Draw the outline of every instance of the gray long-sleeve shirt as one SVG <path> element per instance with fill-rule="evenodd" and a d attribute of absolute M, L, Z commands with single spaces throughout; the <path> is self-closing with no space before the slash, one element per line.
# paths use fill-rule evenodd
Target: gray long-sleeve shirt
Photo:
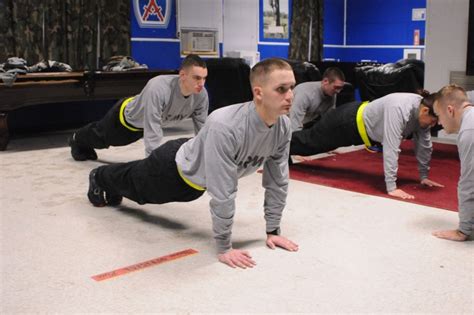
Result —
<path fill-rule="evenodd" d="M 315 82 L 305 82 L 297 85 L 294 90 L 294 97 L 291 108 L 290 113 L 291 126 L 292 132 L 294 132 L 302 129 L 304 124 L 313 120 L 327 111 L 332 108 L 335 108 L 336 100 L 336 95 L 332 96 L 325 96 L 321 87 L 321 81 Z"/>
<path fill-rule="evenodd" d="M 184 97 L 181 92 L 179 86 L 179 75 L 160 75 L 149 80 L 144 89 L 129 102 L 125 109 L 125 118 L 127 122 L 138 128 L 142 128 L 144 132 L 145 151 L 147 156 L 156 148 L 158 147 L 163 137 L 162 127 L 175 122 L 191 117 L 193 122 L 196 135 L 204 124 L 208 113 L 208 95 L 205 88 L 198 94 L 192 94 L 188 97 Z"/>
<path fill-rule="evenodd" d="M 422 128 L 419 124 L 419 108 L 422 98 L 420 95 L 409 93 L 393 93 L 368 103 L 363 113 L 363 118 L 367 133 L 370 138 L 383 144 L 384 172 L 387 192 L 397 189 L 396 183 L 398 167 L 398 161 L 401 141 L 412 134 L 415 147 L 415 153 L 418 163 L 418 168 L 421 180 L 428 177 L 429 167 L 432 151 L 430 128 Z"/>
<path fill-rule="evenodd" d="M 458 184 L 458 191 L 459 215 L 460 221 L 459 226 L 459 230 L 466 235 L 471 235 L 474 227 L 474 107 L 471 106 L 466 108 L 462 115 L 461 126 L 458 134 L 457 141 L 460 160 L 461 170 L 460 178 Z"/>
<path fill-rule="evenodd" d="M 289 120 L 287 116 L 281 116 L 273 126 L 268 127 L 257 113 L 254 101 L 245 103 L 233 105 L 214 111 L 208 118 L 207 122 L 197 136 L 184 144 L 177 153 L 176 160 L 185 177 L 193 183 L 206 188 L 211 197 L 210 206 L 214 235 L 220 253 L 231 249 L 231 232 L 235 210 L 235 202 L 238 178 L 254 173 L 263 164 L 263 176 L 262 185 L 265 189 L 264 216 L 266 223 L 266 231 L 270 232 L 279 228 L 282 212 L 286 202 L 288 182 L 288 168 L 289 146 L 291 136 Z"/>

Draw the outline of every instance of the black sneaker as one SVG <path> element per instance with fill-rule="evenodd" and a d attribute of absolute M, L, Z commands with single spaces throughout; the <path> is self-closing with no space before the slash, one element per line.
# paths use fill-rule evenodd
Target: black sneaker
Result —
<path fill-rule="evenodd" d="M 75 140 L 75 134 L 74 134 L 68 139 L 68 143 L 71 148 L 71 154 L 74 160 L 79 161 L 93 160 L 97 160 L 97 155 L 94 149 L 90 147 L 88 147 L 80 146 Z"/>
<path fill-rule="evenodd" d="M 119 195 L 113 194 L 110 193 L 106 191 L 105 193 L 105 197 L 106 201 L 109 206 L 117 206 L 121 204 L 123 197 Z"/>
<path fill-rule="evenodd" d="M 87 195 L 89 200 L 94 206 L 99 207 L 103 207 L 107 204 L 105 198 L 103 189 L 98 185 L 95 177 L 97 172 L 97 169 L 93 169 L 90 173 L 89 178 L 89 187 Z"/>

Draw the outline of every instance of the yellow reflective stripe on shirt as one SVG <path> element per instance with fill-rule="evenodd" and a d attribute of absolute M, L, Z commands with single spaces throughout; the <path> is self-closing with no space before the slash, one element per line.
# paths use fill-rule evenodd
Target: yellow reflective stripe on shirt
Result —
<path fill-rule="evenodd" d="M 126 119 L 125 121 L 124 111 L 127 105 L 133 98 L 134 97 L 130 97 L 130 98 L 125 99 L 121 105 L 119 113 L 119 119 L 121 124 L 126 128 L 132 131 L 139 132 L 137 131 L 142 131 L 142 129 L 138 129 L 127 124 Z"/>
<path fill-rule="evenodd" d="M 372 145 L 368 137 L 363 119 L 363 112 L 364 108 L 370 103 L 367 101 L 361 104 L 358 109 L 356 117 L 357 127 L 359 133 L 366 147 L 371 147 Z"/>
<path fill-rule="evenodd" d="M 205 191 L 206 189 L 192 182 L 184 176 L 184 175 L 178 165 L 177 168 L 177 169 L 180 176 L 186 184 L 195 189 L 199 191 Z"/>

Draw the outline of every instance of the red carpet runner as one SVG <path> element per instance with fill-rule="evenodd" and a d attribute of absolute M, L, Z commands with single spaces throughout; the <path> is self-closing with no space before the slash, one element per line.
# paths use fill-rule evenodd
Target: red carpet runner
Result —
<path fill-rule="evenodd" d="M 367 194 L 391 198 L 385 190 L 382 153 L 370 153 L 364 149 L 357 151 L 341 154 L 296 164 L 290 167 L 290 178 L 296 180 Z M 404 200 L 414 203 L 453 211 L 457 211 L 457 183 L 459 178 L 460 166 L 456 145 L 433 143 L 434 147 L 429 178 L 444 185 L 444 188 L 432 188 L 419 184 L 417 162 L 414 154 L 412 141 L 404 141 L 402 145 L 402 152 L 400 153 L 397 186 L 401 189 L 415 196 L 415 200 Z M 402 200 L 397 198 L 393 199 Z"/>

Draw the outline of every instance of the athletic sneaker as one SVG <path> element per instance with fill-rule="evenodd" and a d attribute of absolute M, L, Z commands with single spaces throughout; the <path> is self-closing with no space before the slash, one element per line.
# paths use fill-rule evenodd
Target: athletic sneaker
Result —
<path fill-rule="evenodd" d="M 80 146 L 75 139 L 75 133 L 68 139 L 68 143 L 71 148 L 71 154 L 74 160 L 79 161 L 93 160 L 97 160 L 97 155 L 94 149 L 90 147 L 88 147 Z"/>
<path fill-rule="evenodd" d="M 112 194 L 106 191 L 105 193 L 105 197 L 107 204 L 107 205 L 112 206 L 117 206 L 121 204 L 123 197 L 119 195 Z"/>
<path fill-rule="evenodd" d="M 87 195 L 89 200 L 94 206 L 99 207 L 103 207 L 107 204 L 105 198 L 104 194 L 104 190 L 99 186 L 96 180 L 97 168 L 91 171 L 89 177 L 89 187 Z"/>

